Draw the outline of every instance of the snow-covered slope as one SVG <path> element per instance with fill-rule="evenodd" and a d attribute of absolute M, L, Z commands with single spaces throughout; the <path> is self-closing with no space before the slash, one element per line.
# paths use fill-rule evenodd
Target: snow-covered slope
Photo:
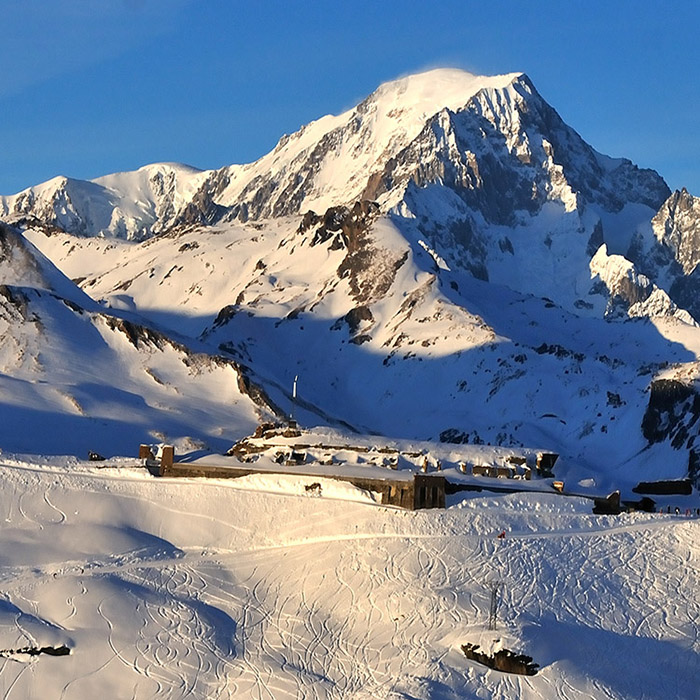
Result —
<path fill-rule="evenodd" d="M 48 259 L 17 230 L 0 222 L 0 283 L 7 285 L 24 285 L 56 293 L 61 296 L 86 306 L 94 306 L 94 302 L 74 284 Z"/>
<path fill-rule="evenodd" d="M 115 311 L 108 313 L 54 267 L 21 233 L 3 225 L 0 229 L 0 270 L 3 275 L 0 293 L 0 415 L 3 428 L 1 449 L 87 455 L 88 449 L 109 454 L 133 454 L 139 443 L 169 440 L 179 443 L 181 449 L 226 449 L 233 434 L 245 435 L 264 417 L 271 415 L 261 393 L 250 399 L 250 383 L 235 363 L 218 355 L 196 351 L 143 324 L 142 319 Z"/>
<path fill-rule="evenodd" d="M 2 285 L 0 289 L 0 415 L 3 426 L 2 448 L 16 451 L 86 456 L 89 449 L 104 454 L 134 454 L 140 442 L 175 441 L 181 450 L 227 448 L 234 433 L 241 436 L 250 432 L 261 418 L 271 414 L 248 397 L 238 369 L 233 362 L 192 351 L 157 332 L 113 316 L 85 310 L 70 301 L 34 289 Z"/>
<path fill-rule="evenodd" d="M 333 208 L 323 216 L 271 220 L 253 224 L 222 224 L 155 238 L 141 244 L 89 240 L 35 231 L 26 234 L 72 275 L 93 260 L 96 273 L 81 282 L 83 288 L 113 310 L 135 310 L 165 329 L 198 338 L 213 352 L 224 353 L 243 366 L 285 412 L 290 412 L 293 377 L 299 376 L 298 416 L 303 425 L 334 424 L 388 436 L 547 447 L 564 455 L 558 473 L 570 480 L 594 478 L 600 488 L 632 487 L 638 480 L 682 476 L 688 472 L 688 450 L 672 448 L 670 435 L 650 445 L 642 427 L 649 405 L 649 389 L 657 373 L 672 370 L 687 383 L 695 380 L 700 349 L 700 332 L 663 294 L 634 272 L 628 260 L 599 251 L 590 264 L 588 286 L 600 285 L 598 318 L 574 314 L 543 298 L 526 296 L 452 268 L 421 238 L 409 242 L 390 217 L 383 217 L 377 206 L 367 203 L 350 208 Z M 611 323 L 602 318 L 619 317 L 619 305 L 608 300 L 622 298 L 630 312 L 659 303 L 666 317 Z"/>
<path fill-rule="evenodd" d="M 67 645 L 69 657 L 31 656 L 0 651 L 0 692 L 7 697 L 218 698 L 441 700 L 485 698 L 540 700 L 606 698 L 695 699 L 700 670 L 698 521 L 664 515 L 592 516 L 586 501 L 544 494 L 456 499 L 448 511 L 409 512 L 368 505 L 365 494 L 323 487 L 322 496 L 294 495 L 297 486 L 264 476 L 225 483 L 208 480 L 158 480 L 125 465 L 97 472 L 75 461 L 31 462 L 3 453 L 0 501 L 5 518 L 1 534 L 0 650 Z M 541 668 L 536 676 L 515 676 L 490 670 L 465 658 L 459 646 L 471 642 L 487 650 L 502 647 L 531 655 Z M 496 582 L 502 582 L 497 630 L 488 631 L 490 596 Z"/>

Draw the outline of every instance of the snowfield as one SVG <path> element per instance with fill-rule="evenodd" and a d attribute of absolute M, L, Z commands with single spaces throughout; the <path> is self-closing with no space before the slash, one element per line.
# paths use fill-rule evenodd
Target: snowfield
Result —
<path fill-rule="evenodd" d="M 115 698 L 446 698 L 697 698 L 700 651 L 697 623 L 700 612 L 700 521 L 672 515 L 591 516 L 590 501 L 545 494 L 452 498 L 447 511 L 407 511 L 373 505 L 364 491 L 323 481 L 321 496 L 299 495 L 294 483 L 262 475 L 234 481 L 157 479 L 125 460 L 102 470 L 73 460 L 32 461 L 3 455 L 1 552 L 0 649 L 68 645 L 72 654 L 61 657 L 1 654 L 0 671 L 2 698 Z M 465 658 L 459 646 L 469 641 L 490 650 L 501 646 L 531 655 L 542 668 L 536 676 L 515 676 L 493 671 Z M 491 589 L 497 580 L 503 584 L 496 632 L 487 631 Z"/>

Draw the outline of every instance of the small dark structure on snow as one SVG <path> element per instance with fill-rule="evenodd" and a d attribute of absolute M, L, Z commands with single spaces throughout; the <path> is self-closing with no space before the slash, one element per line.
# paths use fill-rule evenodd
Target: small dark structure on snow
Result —
<path fill-rule="evenodd" d="M 518 675 L 535 675 L 539 669 L 539 665 L 533 662 L 532 657 L 522 654 L 518 654 L 506 649 L 502 649 L 491 655 L 479 650 L 479 645 L 467 643 L 461 646 L 461 648 L 466 657 L 495 670 Z"/>
<path fill-rule="evenodd" d="M 594 499 L 593 514 L 617 515 L 621 513 L 622 508 L 619 491 L 614 491 L 605 498 L 603 499 Z"/>
<path fill-rule="evenodd" d="M 691 495 L 692 491 L 692 484 L 690 479 L 679 479 L 677 480 L 663 480 L 651 482 L 640 482 L 637 486 L 633 488 L 633 492 L 640 494 L 661 495 Z"/>

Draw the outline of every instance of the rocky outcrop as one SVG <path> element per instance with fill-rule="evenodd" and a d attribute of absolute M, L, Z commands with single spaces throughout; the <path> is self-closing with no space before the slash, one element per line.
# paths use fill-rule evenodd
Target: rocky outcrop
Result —
<path fill-rule="evenodd" d="M 45 278 L 34 251 L 31 251 L 26 241 L 17 230 L 0 222 L 0 272 L 3 284 L 28 285 L 47 288 L 51 285 Z"/>
<path fill-rule="evenodd" d="M 691 274 L 696 268 L 700 262 L 700 199 L 692 196 L 684 189 L 674 192 L 661 207 L 652 221 L 653 230 L 657 241 L 667 250 L 669 255 L 677 262 L 685 275 Z"/>
<path fill-rule="evenodd" d="M 345 250 L 345 255 L 337 270 L 338 277 L 348 281 L 353 299 L 359 305 L 345 319 L 353 329 L 362 320 L 369 320 L 371 316 L 367 304 L 383 296 L 391 286 L 398 270 L 406 261 L 408 253 L 400 255 L 377 246 L 371 229 L 380 212 L 379 206 L 374 202 L 362 199 L 350 207 L 343 206 L 329 208 L 322 217 L 313 212 L 307 212 L 303 218 L 297 232 L 302 233 L 312 232 L 310 246 L 326 245 L 332 250 Z"/>
<path fill-rule="evenodd" d="M 637 231 L 633 237 L 626 257 L 633 262 L 639 270 L 656 282 L 676 305 L 688 311 L 696 321 L 700 320 L 700 229 L 700 198 L 694 197 L 684 189 L 672 193 L 653 218 L 650 227 Z"/>
<path fill-rule="evenodd" d="M 642 433 L 650 444 L 668 441 L 675 450 L 687 449 L 689 454 L 688 469 L 688 477 L 700 489 L 700 422 L 700 395 L 694 386 L 674 379 L 659 379 L 651 383 L 648 405 L 642 423 Z"/>
<path fill-rule="evenodd" d="M 634 263 L 620 255 L 608 255 L 606 245 L 602 245 L 590 261 L 590 269 L 592 280 L 591 294 L 603 294 L 606 298 L 605 316 L 610 319 L 631 317 L 674 316 L 687 323 L 693 324 L 694 320 L 685 307 L 680 308 L 663 289 L 659 288 L 649 277 L 640 273 Z"/>
<path fill-rule="evenodd" d="M 493 669 L 502 672 L 520 675 L 536 675 L 539 669 L 539 664 L 533 662 L 532 657 L 522 654 L 518 654 L 506 649 L 497 650 L 494 654 L 488 654 L 479 650 L 479 645 L 469 643 L 461 646 L 462 651 L 468 659 L 476 661 Z"/>
<path fill-rule="evenodd" d="M 669 440 L 675 449 L 690 448 L 689 440 L 698 434 L 698 418 L 700 418 L 700 396 L 693 386 L 671 379 L 659 379 L 651 383 L 648 405 L 642 423 L 643 434 L 650 444 Z"/>
<path fill-rule="evenodd" d="M 355 203 L 352 207 L 340 206 L 329 208 L 321 217 L 312 211 L 307 212 L 303 218 L 298 231 L 303 232 L 315 226 L 314 233 L 311 243 L 312 246 L 324 244 L 331 240 L 330 248 L 335 249 L 344 248 L 351 254 L 358 252 L 366 241 L 369 228 L 379 214 L 379 207 L 374 201 L 362 200 Z"/>

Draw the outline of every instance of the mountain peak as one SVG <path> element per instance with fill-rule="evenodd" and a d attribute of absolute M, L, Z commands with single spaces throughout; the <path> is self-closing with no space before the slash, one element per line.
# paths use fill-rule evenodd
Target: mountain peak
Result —
<path fill-rule="evenodd" d="M 74 233 L 141 239 L 179 225 L 237 219 L 242 221 L 284 217 L 312 210 L 318 212 L 366 198 L 377 200 L 386 211 L 400 205 L 410 184 L 423 188 L 448 185 L 454 195 L 490 223 L 513 225 L 518 211 L 536 214 L 547 201 L 560 201 L 568 212 L 585 203 L 597 203 L 614 212 L 628 201 L 646 203 L 657 209 L 670 193 L 657 174 L 638 173 L 628 161 L 609 161 L 593 151 L 540 96 L 522 71 L 486 77 L 455 68 L 436 68 L 383 83 L 358 105 L 340 115 L 323 117 L 282 138 L 273 151 L 253 163 L 203 172 L 175 163 L 156 163 L 132 172 L 110 174 L 88 182 L 70 181 L 70 187 L 40 185 L 13 197 L 0 197 L 0 216 L 11 222 L 38 220 Z"/>
<path fill-rule="evenodd" d="M 413 74 L 409 74 L 382 84 L 370 97 L 394 95 L 405 98 L 409 101 L 429 102 L 439 109 L 441 107 L 456 108 L 462 106 L 478 91 L 485 88 L 505 88 L 524 74 L 519 72 L 490 76 L 478 75 L 458 68 L 436 68 Z"/>
<path fill-rule="evenodd" d="M 387 119 L 387 129 L 393 126 L 392 122 L 401 122 L 401 128 L 417 133 L 423 126 L 426 120 L 443 109 L 457 111 L 464 107 L 476 94 L 485 89 L 505 89 L 523 74 L 518 73 L 490 76 L 476 75 L 460 69 L 450 68 L 438 68 L 415 74 L 408 75 L 383 84 L 351 112 L 362 113 L 375 106 L 377 119 Z"/>

